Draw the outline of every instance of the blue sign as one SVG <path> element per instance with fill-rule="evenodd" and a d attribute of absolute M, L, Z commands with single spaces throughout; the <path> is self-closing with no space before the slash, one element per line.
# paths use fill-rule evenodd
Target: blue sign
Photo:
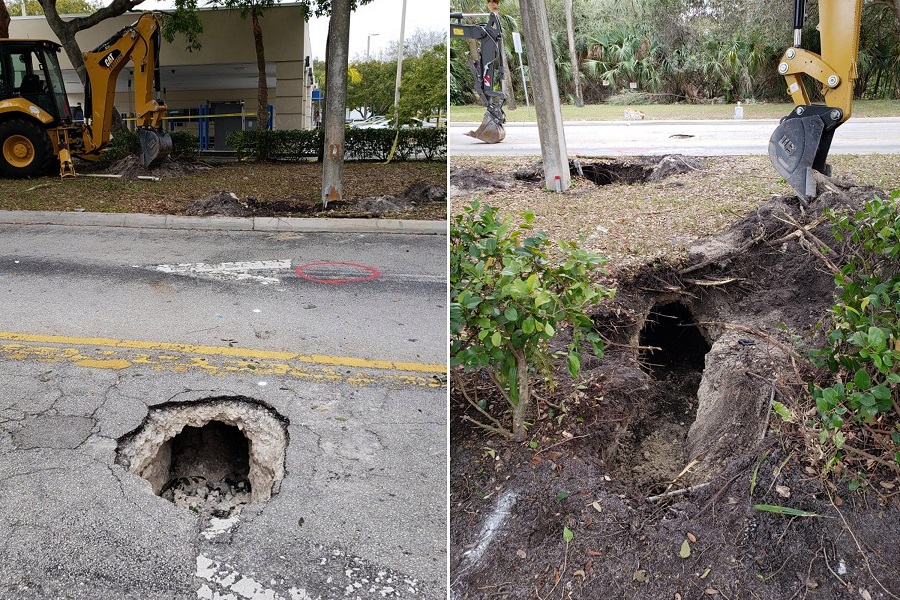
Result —
<path fill-rule="evenodd" d="M 324 99 L 320 90 L 312 90 L 312 94 L 311 99 L 313 101 L 320 101 Z"/>

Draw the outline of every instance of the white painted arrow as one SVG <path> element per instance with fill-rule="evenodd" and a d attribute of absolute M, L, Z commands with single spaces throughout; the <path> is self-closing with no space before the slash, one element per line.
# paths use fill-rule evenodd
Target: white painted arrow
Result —
<path fill-rule="evenodd" d="M 215 263 L 189 263 L 156 265 L 149 268 L 159 272 L 225 281 L 253 281 L 264 285 L 280 283 L 280 279 L 273 274 L 291 269 L 291 259 L 282 260 L 256 261 L 250 261 Z"/>

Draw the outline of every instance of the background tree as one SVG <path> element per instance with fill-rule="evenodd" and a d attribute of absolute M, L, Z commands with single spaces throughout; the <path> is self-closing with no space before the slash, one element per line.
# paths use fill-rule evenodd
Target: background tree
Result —
<path fill-rule="evenodd" d="M 439 44 L 419 56 L 404 61 L 403 72 L 403 80 L 400 90 L 401 94 L 399 106 L 400 122 L 406 121 L 412 117 L 427 118 L 436 112 L 440 113 L 446 110 L 447 82 L 446 68 L 447 60 L 447 53 L 445 44 Z"/>
<path fill-rule="evenodd" d="M 565 0 L 565 10 L 566 28 L 569 51 L 569 56 L 571 63 L 575 97 L 575 105 L 580 108 L 584 106 L 584 102 L 581 89 L 581 78 L 579 62 L 579 57 L 576 48 L 574 23 L 573 0 Z"/>
<path fill-rule="evenodd" d="M 268 93 L 265 52 L 261 19 L 267 9 L 277 4 L 279 0 L 213 0 L 209 3 L 214 6 L 221 6 L 226 9 L 239 11 L 241 19 L 250 19 L 254 43 L 258 74 L 257 91 L 257 130 L 263 130 L 268 128 Z"/>
<path fill-rule="evenodd" d="M 784 50 L 792 43 L 792 3 L 751 0 L 738 7 L 730 0 L 580 0 L 572 3 L 571 15 L 567 0 L 546 0 L 560 93 L 577 103 L 577 80 L 585 102 L 618 101 L 633 103 L 643 101 L 732 102 L 748 99 L 787 102 L 783 78 L 777 72 L 777 64 Z M 900 98 L 900 0 L 863 0 L 859 71 L 854 94 L 862 98 Z M 452 103 L 473 101 L 463 90 L 470 78 L 460 66 L 458 39 L 451 43 L 450 86 Z M 804 48 L 819 52 L 818 3 L 808 3 L 803 39 Z M 501 2 L 501 16 L 516 20 L 520 16 L 514 2 Z M 640 94 L 626 93 L 630 82 L 637 82 Z M 570 44 L 568 32 L 572 32 L 574 45 Z"/>
<path fill-rule="evenodd" d="M 11 18 L 4 1 L 0 0 L 0 38 L 9 38 L 9 27 L 11 20 Z"/>

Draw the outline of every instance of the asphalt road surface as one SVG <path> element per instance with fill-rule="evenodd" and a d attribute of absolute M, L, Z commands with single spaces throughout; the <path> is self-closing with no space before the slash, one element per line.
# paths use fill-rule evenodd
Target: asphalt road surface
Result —
<path fill-rule="evenodd" d="M 444 598 L 446 593 L 446 239 L 443 235 L 327 234 L 174 231 L 92 227 L 0 226 L 0 521 L 0 599 L 187 599 Z M 223 397 L 255 400 L 283 416 L 289 437 L 284 478 L 270 501 L 247 506 L 237 519 L 224 524 L 178 507 L 151 492 L 150 485 L 115 462 L 120 437 L 140 427 L 154 406 L 169 402 L 195 403 Z"/>
<path fill-rule="evenodd" d="M 775 120 L 718 120 L 714 121 L 631 121 L 609 122 L 566 122 L 564 128 L 568 153 L 584 156 L 612 156 L 677 154 L 700 156 L 768 154 L 768 140 L 779 122 Z M 852 118 L 836 130 L 830 154 L 842 154 L 900 153 L 900 118 Z M 464 134 L 478 126 L 474 123 L 451 123 L 448 132 L 448 150 L 451 155 L 530 155 L 537 156 L 541 154 L 537 126 L 533 123 L 506 123 L 506 140 L 497 144 L 486 144 Z"/>

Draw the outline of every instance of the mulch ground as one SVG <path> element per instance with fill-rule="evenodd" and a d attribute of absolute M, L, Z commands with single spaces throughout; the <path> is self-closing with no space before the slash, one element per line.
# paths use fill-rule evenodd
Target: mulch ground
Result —
<path fill-rule="evenodd" d="M 322 166 L 317 163 L 231 163 L 216 165 L 193 161 L 171 161 L 147 173 L 132 161 L 118 164 L 105 171 L 92 171 L 89 165 L 79 165 L 79 177 L 68 179 L 50 176 L 29 180 L 0 179 L 0 210 L 25 210 L 121 212 L 156 214 L 185 214 L 189 206 L 221 192 L 231 193 L 257 216 L 390 218 L 446 220 L 446 200 L 430 197 L 419 202 L 384 202 L 372 204 L 373 198 L 399 198 L 414 184 L 446 187 L 446 162 L 405 162 L 388 164 L 347 162 L 344 167 L 344 200 L 332 203 L 323 210 L 321 199 Z M 121 178 L 91 177 L 90 174 L 122 175 Z M 159 177 L 158 181 L 133 178 L 139 175 Z M 370 204 L 359 206 L 361 200 L 368 200 Z"/>
<path fill-rule="evenodd" d="M 788 600 L 808 598 L 898 598 L 900 592 L 900 482 L 894 471 L 862 463 L 869 476 L 861 489 L 849 491 L 855 469 L 827 472 L 817 444 L 797 422 L 816 417 L 803 382 L 817 375 L 801 360 L 804 349 L 814 345 L 833 298 L 833 274 L 800 227 L 841 252 L 826 223 L 815 224 L 826 207 L 854 208 L 881 190 L 842 183 L 806 208 L 790 195 L 759 199 L 714 236 L 694 235 L 681 251 L 615 269 L 616 297 L 593 311 L 594 320 L 609 342 L 605 358 L 584 357 L 581 377 L 572 381 L 561 364 L 554 374 L 556 387 L 539 386 L 540 400 L 533 408 L 528 442 L 518 443 L 485 432 L 460 418 L 480 416 L 460 393 L 463 385 L 497 415 L 504 401 L 491 391 L 490 379 L 477 373 L 454 377 L 451 395 L 451 598 L 504 598 L 638 598 L 642 599 L 745 598 Z M 776 397 L 799 417 L 787 423 L 768 409 Z M 466 201 L 465 180 L 482 176 L 473 171 L 450 189 L 456 203 Z M 482 201 L 489 202 L 493 194 L 476 185 Z M 691 173 L 674 176 L 688 189 Z M 802 516 L 785 514 L 784 508 L 805 511 Z M 505 196 L 518 183 L 496 191 Z M 679 226 L 666 221 L 669 234 Z"/>

